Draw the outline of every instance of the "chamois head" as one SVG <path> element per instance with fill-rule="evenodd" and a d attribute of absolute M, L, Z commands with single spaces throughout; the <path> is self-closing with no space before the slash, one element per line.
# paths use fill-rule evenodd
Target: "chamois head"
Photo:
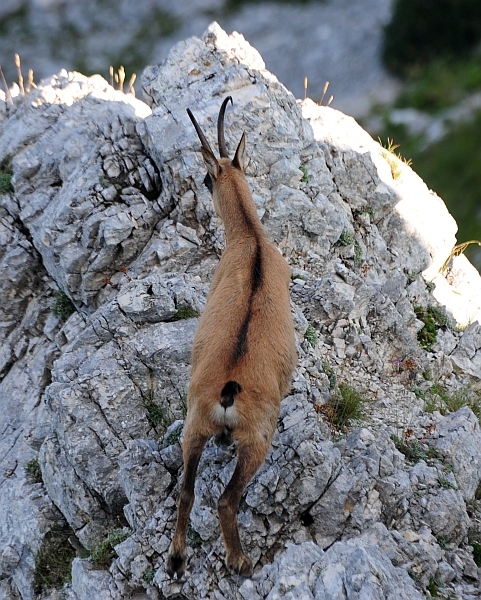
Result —
<path fill-rule="evenodd" d="M 226 146 L 224 130 L 224 118 L 226 107 L 229 101 L 233 103 L 231 95 L 224 99 L 219 112 L 217 127 L 218 133 L 218 141 L 220 160 L 217 159 L 206 137 L 191 111 L 187 107 L 187 112 L 196 130 L 202 145 L 201 152 L 208 172 L 204 180 L 206 186 L 213 195 L 214 205 L 217 214 L 222 217 L 219 208 L 216 196 L 216 185 L 222 177 L 223 174 L 227 174 L 232 169 L 243 174 L 246 155 L 246 138 L 244 133 L 242 136 L 232 161 L 230 161 Z"/>

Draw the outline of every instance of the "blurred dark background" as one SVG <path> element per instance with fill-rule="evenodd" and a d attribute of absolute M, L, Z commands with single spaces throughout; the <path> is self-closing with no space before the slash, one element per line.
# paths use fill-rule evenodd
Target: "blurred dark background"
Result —
<path fill-rule="evenodd" d="M 401 79 L 403 86 L 389 107 L 378 108 L 382 124 L 378 125 L 380 138 L 393 139 L 400 146 L 399 150 L 403 156 L 411 159 L 413 169 L 442 197 L 458 224 L 458 242 L 481 241 L 481 2 L 477 0 L 395 0 L 391 20 L 384 30 L 382 50 L 382 60 L 388 70 Z M 467 247 L 466 254 L 481 272 L 481 246 L 475 243 Z"/>
<path fill-rule="evenodd" d="M 481 0 L 298 0 L 270 2 L 242 0 L 57 0 L 0 0 L 0 63 L 9 85 L 18 80 L 14 54 L 20 55 L 24 80 L 28 79 L 28 70 L 33 69 L 35 82 L 64 68 L 87 74 L 99 73 L 109 80 L 109 68 L 125 67 L 127 83 L 133 73 L 137 75 L 136 92 L 142 98 L 140 82 L 143 67 L 163 60 L 174 43 L 192 35 L 201 35 L 211 21 L 216 20 L 229 33 L 237 29 L 260 52 L 268 68 L 300 99 L 304 94 L 304 78 L 308 77 L 308 95 L 317 102 L 321 99 L 326 80 L 330 82 L 326 97 L 335 96 L 331 106 L 354 116 L 371 134 L 385 145 L 399 144 L 398 153 L 412 161 L 412 167 L 445 202 L 458 223 L 458 242 L 481 239 Z M 481 247 L 472 243 L 465 252 L 481 271 Z"/>

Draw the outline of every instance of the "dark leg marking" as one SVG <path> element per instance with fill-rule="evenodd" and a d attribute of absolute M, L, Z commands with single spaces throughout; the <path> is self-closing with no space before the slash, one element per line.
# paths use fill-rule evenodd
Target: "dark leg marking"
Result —
<path fill-rule="evenodd" d="M 185 572 L 186 560 L 186 532 L 190 514 L 194 500 L 194 488 L 196 473 L 201 455 L 208 438 L 202 436 L 190 437 L 186 434 L 184 441 L 184 476 L 179 497 L 178 504 L 177 522 L 174 536 L 168 552 L 166 570 L 169 576 L 173 578 L 175 574 L 179 580 Z"/>
<path fill-rule="evenodd" d="M 233 474 L 218 502 L 218 510 L 226 551 L 226 563 L 231 572 L 246 577 L 251 577 L 253 569 L 252 560 L 244 553 L 240 539 L 237 518 L 238 507 L 243 493 L 247 485 L 265 459 L 269 445 L 264 448 L 258 448 L 253 453 L 251 448 L 239 446 L 237 463 Z"/>

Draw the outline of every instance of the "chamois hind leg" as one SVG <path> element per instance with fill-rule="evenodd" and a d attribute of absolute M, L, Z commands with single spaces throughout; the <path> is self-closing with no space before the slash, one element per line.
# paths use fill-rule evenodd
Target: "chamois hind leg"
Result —
<path fill-rule="evenodd" d="M 166 567 L 167 574 L 173 578 L 175 573 L 179 580 L 184 574 L 186 563 L 186 532 L 190 514 L 194 501 L 194 487 L 196 474 L 200 458 L 208 438 L 204 436 L 191 434 L 190 431 L 186 430 L 183 444 L 184 474 L 180 494 L 178 501 L 178 510 L 176 527 L 173 539 L 169 548 Z"/>
<path fill-rule="evenodd" d="M 247 485 L 265 459 L 270 444 L 258 446 L 247 444 L 239 444 L 237 463 L 233 474 L 218 502 L 218 509 L 226 553 L 226 566 L 235 574 L 250 578 L 253 571 L 252 561 L 243 551 L 239 535 L 237 516 L 240 500 Z"/>

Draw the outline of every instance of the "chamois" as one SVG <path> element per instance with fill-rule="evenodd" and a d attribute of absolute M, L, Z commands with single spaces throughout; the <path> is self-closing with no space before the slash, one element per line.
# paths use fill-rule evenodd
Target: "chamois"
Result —
<path fill-rule="evenodd" d="M 206 138 L 191 111 L 187 111 L 202 144 L 201 150 L 207 173 L 204 182 L 212 193 L 214 209 L 225 225 L 226 246 L 213 278 L 205 309 L 199 321 L 192 348 L 192 375 L 188 390 L 188 409 L 184 431 L 183 450 L 184 474 L 179 498 L 176 530 L 168 552 L 166 570 L 170 577 L 183 577 L 186 564 L 186 530 L 194 498 L 194 486 L 197 467 L 206 442 L 213 435 L 222 443 L 238 442 L 236 469 L 217 503 L 226 554 L 226 565 L 233 573 L 248 577 L 252 575 L 253 562 L 243 551 L 238 531 L 237 514 L 241 497 L 247 485 L 265 459 L 276 427 L 281 399 L 289 392 L 291 375 L 297 361 L 289 296 L 290 269 L 278 250 L 268 239 L 258 216 L 244 173 L 246 154 L 246 137 L 243 133 L 232 162 L 229 158 L 224 137 L 224 113 L 230 96 L 223 101 L 218 118 L 218 140 L 220 160 L 216 158 Z"/>

